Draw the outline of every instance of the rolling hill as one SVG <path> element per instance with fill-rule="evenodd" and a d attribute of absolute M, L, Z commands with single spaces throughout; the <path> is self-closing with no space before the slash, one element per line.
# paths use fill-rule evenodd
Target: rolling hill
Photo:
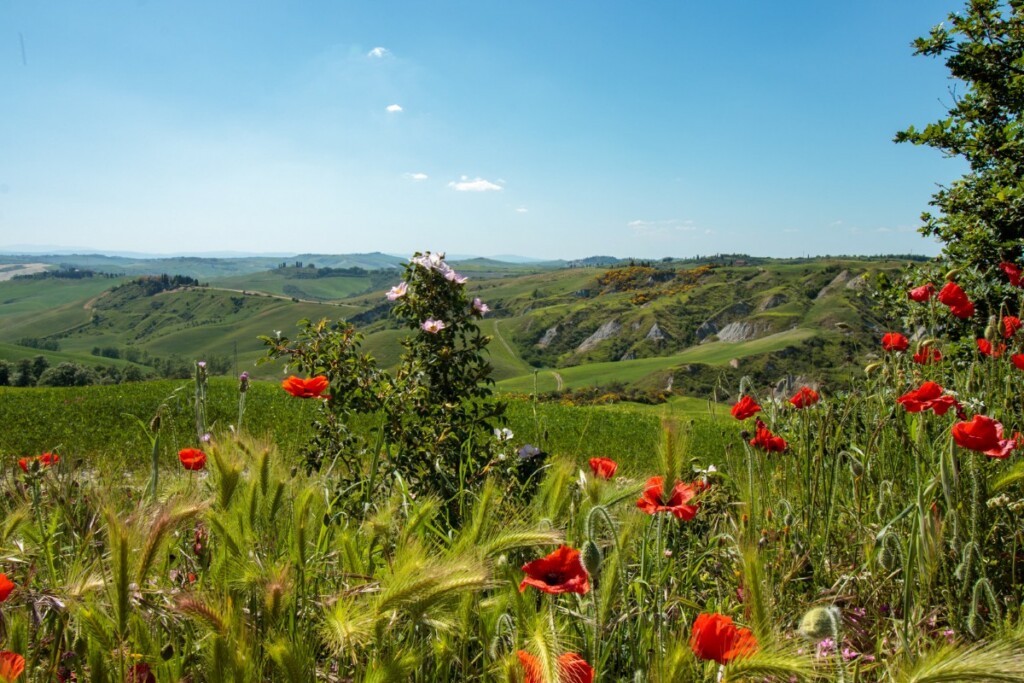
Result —
<path fill-rule="evenodd" d="M 479 258 L 452 264 L 469 278 L 468 293 L 486 300 L 494 312 L 481 323 L 493 340 L 489 348 L 499 389 L 518 393 L 576 391 L 596 386 L 704 398 L 736 383 L 745 374 L 766 385 L 803 381 L 838 387 L 864 364 L 864 356 L 881 329 L 872 312 L 867 283 L 875 272 L 900 268 L 904 262 L 888 259 L 758 259 L 736 255 L 705 260 L 645 262 L 596 260 L 603 265 L 513 264 Z M 299 319 L 342 318 L 352 321 L 365 336 L 364 346 L 385 368 L 398 364 L 404 332 L 390 319 L 383 292 L 401 276 L 387 259 L 352 265 L 358 258 L 315 256 L 315 262 L 279 260 L 268 269 L 243 272 L 253 261 L 230 266 L 230 274 L 180 286 L 166 284 L 154 292 L 153 280 L 105 275 L 66 280 L 54 277 L 17 278 L 0 283 L 0 359 L 52 354 L 51 362 L 156 364 L 156 359 L 228 358 L 222 367 L 246 369 L 259 379 L 279 376 L 280 367 L 253 365 L 264 353 L 258 335 L 293 334 Z M 190 272 L 209 272 L 219 264 L 203 264 Z M 87 260 L 80 267 L 98 265 Z"/>

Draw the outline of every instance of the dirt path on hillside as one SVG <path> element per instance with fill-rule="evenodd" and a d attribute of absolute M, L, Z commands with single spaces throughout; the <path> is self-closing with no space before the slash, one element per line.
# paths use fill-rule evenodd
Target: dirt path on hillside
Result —
<path fill-rule="evenodd" d="M 345 307 L 359 309 L 361 307 L 351 304 L 341 303 L 317 300 L 303 299 L 285 295 L 250 289 L 238 289 L 207 286 L 202 288 L 203 289 L 239 293 L 246 295 L 251 295 L 278 299 L 303 303 L 326 305 L 338 307 Z"/>
<path fill-rule="evenodd" d="M 559 372 L 551 371 L 555 379 L 556 383 L 556 391 L 561 391 L 563 388 L 563 379 Z"/>
<path fill-rule="evenodd" d="M 513 350 L 502 335 L 499 328 L 501 320 L 494 320 L 494 326 L 495 336 L 502 345 L 511 356 L 518 358 L 518 354 Z"/>

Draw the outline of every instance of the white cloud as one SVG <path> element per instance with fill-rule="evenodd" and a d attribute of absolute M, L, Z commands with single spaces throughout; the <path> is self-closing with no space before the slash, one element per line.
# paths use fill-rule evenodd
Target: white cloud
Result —
<path fill-rule="evenodd" d="M 419 182 L 427 180 L 429 176 L 427 174 L 420 172 L 414 173 L 405 173 L 403 176 L 414 181 Z"/>
<path fill-rule="evenodd" d="M 667 236 L 678 233 L 695 231 L 697 228 L 693 220 L 668 219 L 651 221 L 645 220 L 636 220 L 630 221 L 627 225 L 635 234 L 645 236 Z"/>
<path fill-rule="evenodd" d="M 402 112 L 403 108 L 397 104 L 392 104 L 386 107 L 386 112 L 395 113 Z"/>
<path fill-rule="evenodd" d="M 516 212 L 521 214 L 529 212 L 527 208 L 522 206 L 515 209 Z"/>
<path fill-rule="evenodd" d="M 378 46 L 373 48 L 367 53 L 367 57 L 372 58 L 383 58 L 390 55 L 390 51 L 383 47 Z"/>
<path fill-rule="evenodd" d="M 448 183 L 448 187 L 461 192 L 474 192 L 501 191 L 503 188 L 499 185 L 478 177 L 472 180 L 465 176 L 461 176 L 460 181 L 453 181 Z"/>

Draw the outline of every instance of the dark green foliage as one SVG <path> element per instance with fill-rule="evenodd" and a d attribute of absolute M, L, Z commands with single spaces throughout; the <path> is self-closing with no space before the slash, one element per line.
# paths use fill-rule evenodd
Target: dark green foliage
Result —
<path fill-rule="evenodd" d="M 1021 116 L 1024 111 L 1024 67 L 1020 61 L 1024 50 L 1024 3 L 1019 0 L 971 0 L 963 12 L 951 14 L 947 21 L 913 43 L 916 55 L 943 57 L 951 77 L 959 81 L 947 117 L 918 129 L 912 126 L 896 135 L 895 141 L 929 146 L 966 161 L 970 169 L 963 177 L 936 192 L 931 202 L 939 214 L 923 213 L 921 234 L 938 239 L 944 245 L 944 256 L 955 268 L 973 267 L 988 275 L 1001 260 L 1015 260 L 1021 256 L 1024 234 L 1024 133 Z"/>
<path fill-rule="evenodd" d="M 400 473 L 449 501 L 468 486 L 475 487 L 493 454 L 492 430 L 504 411 L 504 404 L 491 400 L 493 380 L 484 350 L 491 339 L 481 333 L 476 321 L 482 315 L 467 296 L 458 276 L 443 260 L 443 255 L 417 253 L 406 267 L 405 278 L 407 293 L 397 299 L 393 312 L 404 326 L 416 332 L 403 341 L 404 352 L 393 385 L 394 394 L 384 406 L 388 419 L 386 426 L 388 441 L 396 446 L 395 465 Z M 436 331 L 431 331 L 431 321 L 438 323 Z"/>
<path fill-rule="evenodd" d="M 42 372 L 37 381 L 38 386 L 68 387 L 73 386 L 85 386 L 96 383 L 98 378 L 95 372 L 83 366 L 69 362 L 63 362 Z"/>
<path fill-rule="evenodd" d="M 299 324 L 301 330 L 294 341 L 282 336 L 260 338 L 269 346 L 268 358 L 287 358 L 287 366 L 310 376 L 324 375 L 331 381 L 330 399 L 318 403 L 312 434 L 304 449 L 307 469 L 318 470 L 327 462 L 340 465 L 343 487 L 359 482 L 364 474 L 363 462 L 368 448 L 366 435 L 353 432 L 350 423 L 354 415 L 376 412 L 380 406 L 379 387 L 380 375 L 372 358 L 360 350 L 361 337 L 352 325 L 344 322 L 329 323 L 326 319 L 315 323 L 303 319 Z"/>
<path fill-rule="evenodd" d="M 268 358 L 287 358 L 289 365 L 308 375 L 325 375 L 330 381 L 330 398 L 323 403 L 314 424 L 314 434 L 306 449 L 308 467 L 318 469 L 327 462 L 341 465 L 339 490 L 365 485 L 368 492 L 388 477 L 397 476 L 410 488 L 437 495 L 446 502 L 450 520 L 459 517 L 463 494 L 482 483 L 482 476 L 494 455 L 493 428 L 505 405 L 491 400 L 491 367 L 483 354 L 490 339 L 481 333 L 476 323 L 482 312 L 467 296 L 462 281 L 439 255 L 416 254 L 406 268 L 401 292 L 395 294 L 394 314 L 403 325 L 416 332 L 401 342 L 405 350 L 395 375 L 380 371 L 371 357 L 360 352 L 361 338 L 350 323 L 302 322 L 302 330 L 294 342 L 284 337 L 261 337 L 269 347 Z M 354 415 L 379 414 L 380 423 L 374 446 L 364 435 L 354 433 L 349 426 Z M 368 452 L 372 463 L 366 471 Z"/>

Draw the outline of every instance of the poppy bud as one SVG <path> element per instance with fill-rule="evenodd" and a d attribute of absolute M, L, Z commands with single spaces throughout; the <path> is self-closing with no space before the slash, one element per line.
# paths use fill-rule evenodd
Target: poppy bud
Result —
<path fill-rule="evenodd" d="M 891 572 L 895 570 L 896 566 L 896 555 L 887 543 L 883 544 L 878 556 L 879 565 L 887 572 Z"/>
<path fill-rule="evenodd" d="M 173 657 L 174 653 L 174 649 L 173 644 L 167 642 L 160 651 L 161 658 L 165 661 L 169 661 Z"/>
<path fill-rule="evenodd" d="M 149 426 L 151 431 L 155 433 L 159 431 L 161 424 L 161 418 L 159 414 L 156 414 L 152 419 Z"/>
<path fill-rule="evenodd" d="M 855 478 L 859 478 L 864 475 L 865 470 L 863 465 L 860 461 L 855 458 L 851 457 L 850 460 L 849 465 L 851 473 Z"/>
<path fill-rule="evenodd" d="M 794 523 L 794 517 L 792 513 L 787 513 L 784 518 L 783 522 L 785 527 L 791 527 Z"/>
<path fill-rule="evenodd" d="M 603 559 L 601 551 L 597 544 L 588 539 L 583 545 L 581 549 L 581 563 L 588 573 L 593 576 L 598 576 L 601 564 Z"/>
<path fill-rule="evenodd" d="M 874 362 L 869 364 L 865 368 L 865 374 L 868 375 L 872 374 L 876 370 L 883 364 L 880 362 Z"/>
<path fill-rule="evenodd" d="M 845 455 L 848 460 L 850 470 L 852 475 L 856 478 L 863 476 L 865 469 L 863 464 L 848 451 L 843 451 L 842 455 Z"/>
<path fill-rule="evenodd" d="M 958 276 L 960 272 L 960 268 L 954 268 L 947 272 L 945 276 L 945 280 L 952 282 Z"/>
<path fill-rule="evenodd" d="M 990 316 L 984 332 L 984 338 L 990 342 L 995 342 L 999 337 L 999 328 L 997 316 L 993 315 Z"/>
<path fill-rule="evenodd" d="M 801 620 L 798 630 L 807 640 L 819 641 L 829 637 L 838 640 L 838 609 L 834 607 L 816 607 L 808 611 Z"/>

